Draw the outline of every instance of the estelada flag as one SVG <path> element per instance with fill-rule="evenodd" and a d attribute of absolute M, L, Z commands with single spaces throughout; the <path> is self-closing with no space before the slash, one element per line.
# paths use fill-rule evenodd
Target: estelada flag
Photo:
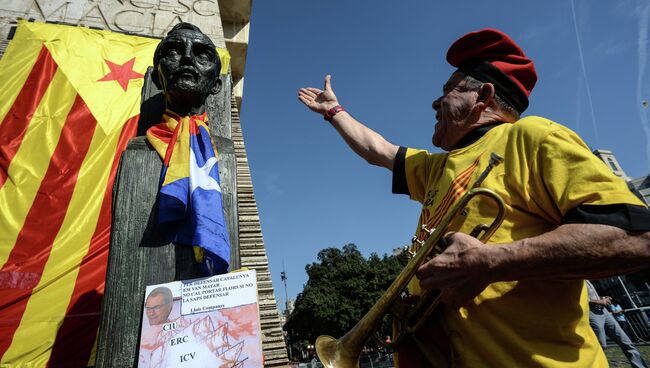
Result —
<path fill-rule="evenodd" d="M 81 367 L 89 364 L 98 329 L 109 245 L 112 185 L 121 152 L 136 130 L 144 74 L 152 59 L 158 40 L 78 27 L 21 22 L 0 64 L 0 220 L 0 366 L 34 366 Z"/>
<path fill-rule="evenodd" d="M 204 277 L 227 273 L 230 259 L 230 243 L 225 221 L 219 176 L 218 151 L 211 141 L 206 112 L 199 116 L 179 116 L 169 110 L 163 114 L 162 122 L 148 129 L 147 136 L 149 142 L 163 159 L 163 167 L 161 175 L 158 199 L 158 222 L 160 231 L 172 242 L 194 246 L 195 256 Z"/>

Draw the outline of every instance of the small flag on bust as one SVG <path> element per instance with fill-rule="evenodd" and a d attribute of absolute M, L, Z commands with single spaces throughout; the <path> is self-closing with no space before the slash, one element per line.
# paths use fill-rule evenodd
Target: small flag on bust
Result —
<path fill-rule="evenodd" d="M 230 243 L 224 215 L 218 169 L 218 158 L 217 151 L 211 141 L 207 123 L 207 115 L 181 117 L 168 110 L 163 116 L 163 121 L 149 129 L 147 133 L 148 140 L 163 159 L 163 169 L 161 173 L 158 216 L 159 227 L 165 236 L 174 243 L 194 246 L 195 255 L 204 276 L 227 273 L 230 256 Z"/>

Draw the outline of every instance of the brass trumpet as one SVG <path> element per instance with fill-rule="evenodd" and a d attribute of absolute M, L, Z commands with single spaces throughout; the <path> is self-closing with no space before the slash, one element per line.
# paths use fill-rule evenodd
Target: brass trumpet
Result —
<path fill-rule="evenodd" d="M 443 252 L 446 246 L 441 240 L 446 233 L 451 222 L 459 215 L 464 212 L 469 201 L 477 195 L 487 196 L 496 202 L 498 213 L 491 224 L 478 224 L 469 235 L 476 237 L 483 232 L 479 240 L 486 243 L 501 224 L 505 215 L 505 205 L 503 199 L 491 189 L 478 188 L 493 168 L 503 162 L 503 158 L 492 152 L 488 165 L 470 189 L 464 193 L 442 220 L 436 229 L 428 229 L 423 226 L 423 230 L 430 235 L 424 242 L 415 241 L 420 247 L 388 289 L 356 325 L 342 337 L 338 339 L 325 335 L 318 336 L 315 344 L 318 357 L 326 368 L 350 368 L 359 367 L 359 357 L 366 342 L 378 326 L 384 316 L 395 307 L 397 299 L 405 291 L 408 284 L 422 264 L 434 256 Z M 410 306 L 405 317 L 400 317 L 400 328 L 389 347 L 397 347 L 404 339 L 404 335 L 412 336 L 427 360 L 432 366 L 437 367 L 448 365 L 443 354 L 436 350 L 430 350 L 430 346 L 418 339 L 416 334 L 423 324 L 435 310 L 439 303 L 439 291 L 430 291 L 422 295 L 414 306 Z"/>

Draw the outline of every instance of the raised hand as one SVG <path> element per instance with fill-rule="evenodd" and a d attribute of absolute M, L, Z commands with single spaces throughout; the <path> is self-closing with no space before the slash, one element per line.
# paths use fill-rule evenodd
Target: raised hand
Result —
<path fill-rule="evenodd" d="M 601 297 L 600 301 L 603 306 L 610 306 L 612 303 L 612 298 L 609 296 L 605 296 Z"/>
<path fill-rule="evenodd" d="M 322 115 L 323 115 L 331 108 L 339 105 L 337 98 L 331 87 L 331 75 L 326 75 L 324 82 L 324 91 L 313 87 L 299 88 L 298 95 L 299 100 L 311 110 Z"/>

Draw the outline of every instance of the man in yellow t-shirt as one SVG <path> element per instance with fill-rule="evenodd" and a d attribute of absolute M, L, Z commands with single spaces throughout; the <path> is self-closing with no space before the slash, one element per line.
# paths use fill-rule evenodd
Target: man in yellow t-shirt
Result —
<path fill-rule="evenodd" d="M 299 100 L 329 121 L 353 150 L 370 163 L 393 171 L 393 192 L 406 194 L 423 204 L 416 235 L 421 240 L 427 236 L 421 227 L 434 228 L 460 195 L 468 189 L 486 166 L 492 152 L 504 156 L 505 162 L 494 169 L 481 186 L 492 189 L 505 200 L 506 219 L 487 244 L 467 235 L 476 224 L 491 221 L 497 211 L 489 199 L 476 199 L 469 203 L 467 215 L 453 223 L 446 250 L 420 267 L 417 273 L 421 289 L 441 289 L 443 325 L 453 347 L 453 364 L 463 367 L 606 367 L 607 361 L 589 324 L 587 296 L 583 279 L 604 277 L 642 269 L 650 262 L 650 211 L 629 191 L 625 182 L 616 176 L 595 156 L 575 133 L 561 125 L 541 117 L 519 117 L 528 105 L 528 98 L 537 78 L 533 63 L 510 37 L 498 30 L 485 29 L 462 36 L 448 50 L 447 61 L 457 68 L 443 87 L 443 94 L 433 102 L 437 122 L 431 143 L 449 152 L 438 154 L 396 146 L 355 119 L 341 107 L 331 87 L 330 76 L 326 76 L 324 90 L 312 87 L 299 89 Z M 428 366 L 413 347 L 408 345 L 399 352 L 400 367 Z"/>

